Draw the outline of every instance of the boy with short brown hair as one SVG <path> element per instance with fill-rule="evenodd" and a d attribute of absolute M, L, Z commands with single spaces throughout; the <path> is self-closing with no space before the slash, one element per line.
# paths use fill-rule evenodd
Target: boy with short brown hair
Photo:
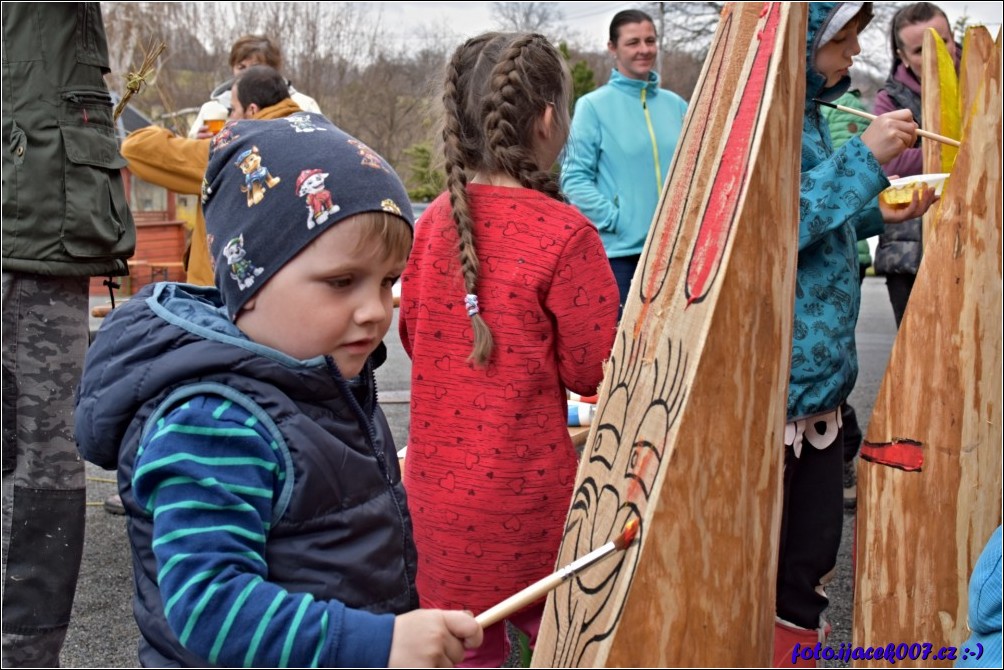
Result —
<path fill-rule="evenodd" d="M 413 218 L 404 186 L 382 158 L 317 114 L 304 119 L 236 122 L 214 137 L 203 190 L 209 243 L 215 265 L 215 289 L 168 283 L 153 285 L 111 314 L 91 347 L 79 395 L 77 438 L 84 457 L 104 467 L 118 467 L 120 493 L 127 510 L 137 592 L 134 610 L 142 635 L 140 657 L 143 666 L 435 666 L 459 662 L 466 648 L 480 644 L 482 630 L 468 612 L 417 609 L 415 547 L 393 440 L 377 401 L 373 370 L 386 356 L 382 341 L 393 317 L 392 289 L 411 248 Z"/>

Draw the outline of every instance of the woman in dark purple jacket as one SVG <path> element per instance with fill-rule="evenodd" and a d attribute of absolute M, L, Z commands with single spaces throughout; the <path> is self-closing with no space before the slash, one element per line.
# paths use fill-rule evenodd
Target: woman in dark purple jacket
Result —
<path fill-rule="evenodd" d="M 877 93 L 873 110 L 876 115 L 903 108 L 910 109 L 916 122 L 921 125 L 921 56 L 924 33 L 931 27 L 941 36 L 954 60 L 958 61 L 958 48 L 952 36 L 949 20 L 944 12 L 932 3 L 920 2 L 905 6 L 896 12 L 890 24 L 890 42 L 893 59 L 892 69 L 882 89 Z M 919 218 L 894 226 L 887 227 L 887 232 L 880 236 L 874 262 L 875 272 L 886 276 L 888 291 L 898 329 L 903 316 L 922 256 L 922 222 Z M 905 177 L 924 173 L 920 140 L 919 136 L 916 145 L 882 166 L 887 175 Z"/>

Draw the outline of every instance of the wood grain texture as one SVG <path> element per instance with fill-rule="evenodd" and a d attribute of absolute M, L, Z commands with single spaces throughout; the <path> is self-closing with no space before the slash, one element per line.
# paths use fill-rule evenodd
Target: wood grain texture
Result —
<path fill-rule="evenodd" d="M 934 210 L 931 235 L 868 427 L 866 445 L 906 439 L 919 443 L 923 460 L 920 470 L 910 472 L 865 460 L 859 465 L 854 644 L 867 646 L 899 642 L 931 642 L 936 651 L 943 645 L 959 645 L 967 638 L 967 591 L 969 576 L 983 546 L 1001 520 L 1002 489 L 1001 470 L 1002 419 L 1001 266 L 1001 70 L 999 41 L 989 56 L 971 49 L 962 71 L 978 70 L 982 75 L 963 134 L 963 141 L 939 206 Z M 906 660 L 895 665 L 931 667 L 940 663 Z M 871 664 L 888 668 L 886 660 Z"/>
<path fill-rule="evenodd" d="M 727 6 L 691 104 L 666 186 L 634 281 L 600 394 L 597 413 L 582 458 L 558 564 L 566 564 L 615 537 L 632 518 L 642 522 L 639 537 L 628 550 L 549 595 L 533 661 L 535 667 L 596 666 L 765 665 L 770 661 L 781 493 L 782 441 L 790 350 L 791 330 L 797 237 L 800 139 L 804 89 L 805 7 L 797 3 L 755 3 Z"/>
<path fill-rule="evenodd" d="M 976 26 L 967 30 L 963 40 L 961 62 L 988 63 L 993 57 L 994 41 L 988 29 L 982 26 Z M 959 75 L 959 83 L 960 107 L 963 118 L 970 118 L 972 114 L 972 107 L 984 83 L 983 69 L 979 67 L 961 68 Z"/>

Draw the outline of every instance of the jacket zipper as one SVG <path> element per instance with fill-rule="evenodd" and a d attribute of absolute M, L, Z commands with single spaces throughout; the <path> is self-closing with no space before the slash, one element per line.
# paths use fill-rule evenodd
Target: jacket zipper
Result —
<path fill-rule="evenodd" d="M 110 107 L 112 106 L 112 100 L 111 95 L 97 91 L 70 91 L 61 94 L 63 99 L 75 104 L 84 105 L 100 105 Z"/>
<path fill-rule="evenodd" d="M 382 469 L 386 481 L 393 492 L 393 483 L 389 475 L 389 469 L 385 459 L 383 453 L 376 448 L 376 436 L 372 414 L 368 417 L 349 385 L 348 381 L 344 379 L 333 360 L 330 356 L 325 356 L 326 361 L 329 371 L 337 385 L 348 400 L 351 409 L 366 425 L 370 447 Z M 369 398 L 374 414 L 376 409 L 376 380 L 371 361 L 367 361 L 365 371 L 370 381 L 370 389 Z M 407 559 L 407 547 L 405 543 L 402 547 L 402 559 L 404 560 L 407 588 L 411 600 L 416 597 L 411 585 L 415 577 L 409 569 Z M 392 493 L 392 497 L 398 512 L 402 530 L 407 528 L 403 511 L 401 509 L 399 497 Z"/>
<path fill-rule="evenodd" d="M 656 137 L 647 105 L 647 88 L 642 88 L 641 93 L 641 100 L 647 127 L 652 145 L 657 185 L 657 196 L 661 195 L 663 184 L 661 172 L 661 165 Z"/>
<path fill-rule="evenodd" d="M 389 472 L 383 455 L 376 447 L 376 435 L 373 423 L 372 416 L 367 416 L 365 411 L 353 392 L 348 382 L 341 374 L 333 360 L 329 356 L 325 358 L 330 373 L 348 402 L 350 408 L 356 416 L 357 420 L 361 420 L 367 430 L 367 435 L 370 448 L 382 469 L 386 480 L 390 482 Z M 371 403 L 375 405 L 375 377 L 368 361 L 365 371 L 370 378 L 370 397 Z"/>

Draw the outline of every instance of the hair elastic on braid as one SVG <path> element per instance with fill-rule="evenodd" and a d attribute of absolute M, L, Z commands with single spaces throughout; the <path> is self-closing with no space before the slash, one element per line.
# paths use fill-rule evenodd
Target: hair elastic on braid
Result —
<path fill-rule="evenodd" d="M 480 312 L 477 294 L 467 294 L 465 298 L 465 304 L 467 311 L 469 317 L 473 317 Z"/>

